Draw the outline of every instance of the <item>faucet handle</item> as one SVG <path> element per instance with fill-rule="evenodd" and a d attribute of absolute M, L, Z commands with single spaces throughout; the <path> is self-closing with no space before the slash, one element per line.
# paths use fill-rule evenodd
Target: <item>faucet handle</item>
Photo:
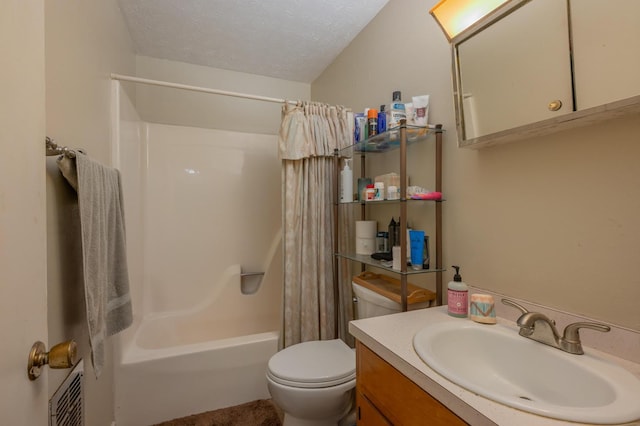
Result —
<path fill-rule="evenodd" d="M 576 343 L 580 343 L 579 328 L 587 328 L 598 331 L 605 332 L 610 331 L 610 327 L 604 324 L 592 322 L 576 322 L 566 326 L 563 335 L 563 339 L 568 342 Z"/>
<path fill-rule="evenodd" d="M 610 327 L 604 324 L 591 322 L 576 322 L 566 326 L 561 341 L 562 349 L 571 353 L 580 355 L 584 353 L 580 339 L 579 332 L 579 328 L 587 328 L 598 331 L 605 332 L 610 331 Z"/>
<path fill-rule="evenodd" d="M 526 309 L 526 308 L 512 300 L 510 299 L 504 298 L 500 300 L 503 304 L 511 306 L 519 310 L 523 315 L 530 312 Z"/>

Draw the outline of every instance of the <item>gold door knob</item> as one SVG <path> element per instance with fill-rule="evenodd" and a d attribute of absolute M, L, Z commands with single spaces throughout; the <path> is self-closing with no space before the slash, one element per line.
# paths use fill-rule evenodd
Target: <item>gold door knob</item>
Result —
<path fill-rule="evenodd" d="M 562 102 L 559 100 L 555 100 L 550 102 L 549 101 L 548 108 L 550 111 L 556 111 L 560 110 L 562 106 Z"/>
<path fill-rule="evenodd" d="M 43 366 L 48 364 L 52 368 L 60 369 L 73 367 L 77 360 L 77 346 L 74 340 L 70 340 L 58 344 L 52 347 L 49 352 L 46 352 L 46 348 L 43 342 L 38 341 L 34 343 L 30 351 L 29 356 L 27 373 L 30 380 L 34 380 L 39 377 Z"/>

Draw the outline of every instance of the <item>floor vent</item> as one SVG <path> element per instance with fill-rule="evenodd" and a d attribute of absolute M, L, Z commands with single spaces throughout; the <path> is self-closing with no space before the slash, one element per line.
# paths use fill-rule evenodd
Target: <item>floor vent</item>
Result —
<path fill-rule="evenodd" d="M 55 393 L 49 402 L 49 426 L 84 426 L 84 417 L 83 372 L 83 362 L 81 359 Z"/>

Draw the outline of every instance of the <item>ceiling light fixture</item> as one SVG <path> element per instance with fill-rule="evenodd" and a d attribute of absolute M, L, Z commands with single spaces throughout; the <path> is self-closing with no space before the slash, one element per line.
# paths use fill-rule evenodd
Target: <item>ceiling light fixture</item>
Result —
<path fill-rule="evenodd" d="M 449 41 L 484 17 L 494 11 L 509 0 L 441 0 L 429 12 L 439 24 Z"/>

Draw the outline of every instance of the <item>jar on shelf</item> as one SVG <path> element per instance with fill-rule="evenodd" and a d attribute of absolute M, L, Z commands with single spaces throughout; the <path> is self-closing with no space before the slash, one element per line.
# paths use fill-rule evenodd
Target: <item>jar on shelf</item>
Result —
<path fill-rule="evenodd" d="M 398 187 L 393 185 L 390 185 L 387 190 L 387 199 L 390 200 L 398 200 L 400 197 L 400 192 Z"/>
<path fill-rule="evenodd" d="M 366 187 L 365 196 L 366 194 L 366 201 L 373 201 L 375 198 L 375 194 L 376 190 L 375 189 L 374 184 L 368 184 Z"/>

